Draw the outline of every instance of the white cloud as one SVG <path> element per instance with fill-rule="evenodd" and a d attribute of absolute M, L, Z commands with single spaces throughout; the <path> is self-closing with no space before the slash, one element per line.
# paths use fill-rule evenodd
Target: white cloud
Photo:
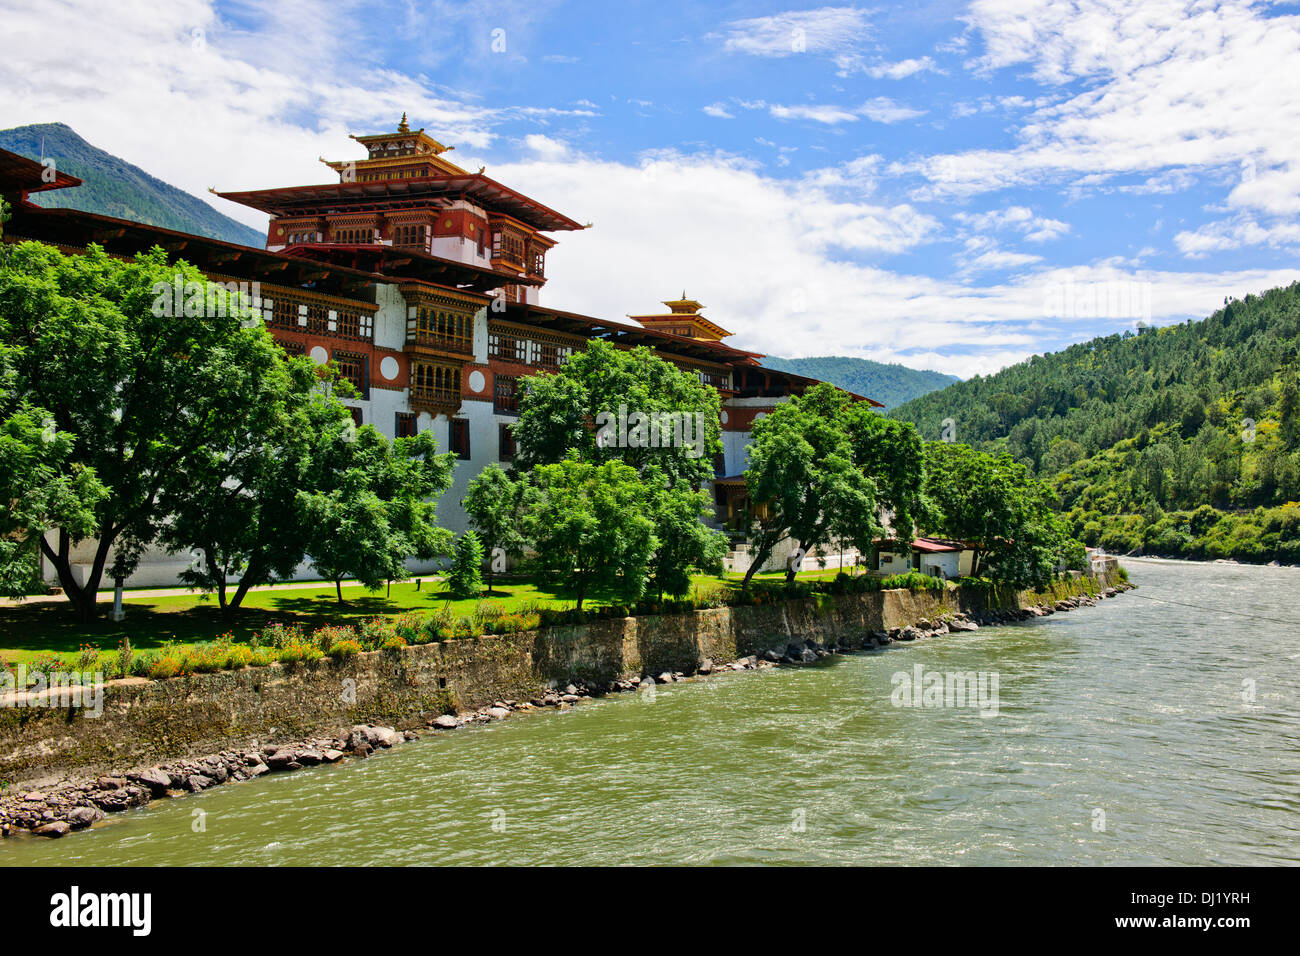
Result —
<path fill-rule="evenodd" d="M 856 122 L 859 118 L 855 112 L 842 107 L 826 105 L 802 105 L 788 106 L 775 104 L 770 107 L 770 114 L 777 119 L 807 120 L 832 125 L 848 122 Z"/>
<path fill-rule="evenodd" d="M 900 80 L 922 72 L 941 72 L 931 57 L 910 58 L 895 62 L 879 61 L 867 64 L 858 55 L 844 55 L 835 59 L 841 76 L 849 76 L 855 73 L 863 73 L 875 79 L 887 79 Z"/>
<path fill-rule="evenodd" d="M 707 106 L 703 107 L 703 112 L 707 115 L 717 118 L 730 119 L 735 118 L 733 114 L 727 111 L 724 105 L 720 103 L 715 103 Z"/>
<path fill-rule="evenodd" d="M 1174 240 L 1180 251 L 1191 258 L 1201 258 L 1212 252 L 1238 249 L 1243 247 L 1263 245 L 1296 249 L 1300 248 L 1300 224 L 1292 222 L 1275 222 L 1262 226 L 1252 217 L 1240 217 L 1235 219 L 1209 223 L 1195 230 L 1181 231 L 1175 235 Z"/>
<path fill-rule="evenodd" d="M 884 96 L 879 96 L 855 108 L 823 104 L 801 105 L 771 105 L 768 110 L 772 116 L 779 119 L 807 120 L 832 125 L 858 121 L 862 116 L 879 123 L 889 124 L 924 115 L 924 111 L 903 106 Z"/>
<path fill-rule="evenodd" d="M 524 137 L 524 146 L 541 159 L 547 161 L 559 160 L 567 155 L 569 151 L 568 144 L 560 140 L 541 134 L 530 134 Z"/>
<path fill-rule="evenodd" d="M 953 219 L 978 232 L 1012 230 L 1022 233 L 1028 241 L 1041 242 L 1057 238 L 1068 233 L 1071 227 L 1067 222 L 1035 215 L 1030 208 L 1023 206 L 1011 206 L 980 213 L 957 212 Z"/>
<path fill-rule="evenodd" d="M 884 96 L 878 96 L 863 104 L 858 111 L 863 115 L 874 121 L 889 124 L 924 115 L 925 111 L 903 106 Z"/>
<path fill-rule="evenodd" d="M 783 57 L 805 52 L 822 53 L 844 50 L 865 39 L 870 33 L 868 13 L 865 9 L 847 7 L 823 7 L 816 10 L 790 11 L 762 17 L 732 21 L 725 26 L 724 32 L 716 37 L 722 39 L 725 51 L 767 57 Z"/>
<path fill-rule="evenodd" d="M 455 100 L 410 77 L 387 70 L 365 70 L 350 75 L 335 65 L 339 32 L 328 25 L 338 12 L 316 4 L 288 3 L 269 6 L 267 35 L 254 42 L 226 25 L 203 0 L 180 0 L 174 3 L 55 3 L 10 5 L 4 11 L 6 53 L 0 60 L 0 127 L 51 121 L 65 122 L 86 140 L 209 202 L 228 215 L 254 226 L 265 226 L 263 214 L 208 196 L 208 186 L 225 190 L 328 181 L 332 175 L 316 158 L 355 158 L 360 150 L 347 136 L 350 131 L 393 128 L 405 110 L 413 121 L 436 130 L 441 140 L 480 149 L 493 141 L 492 127 L 506 112 Z M 277 53 L 249 60 L 240 56 L 271 48 Z M 312 49 L 312 56 L 297 56 L 299 46 Z"/>
<path fill-rule="evenodd" d="M 929 181 L 915 192 L 919 199 L 967 195 L 1014 186 L 1039 185 L 1057 178 L 1085 186 L 1117 174 L 1147 173 L 1152 192 L 1163 188 L 1162 170 L 1238 169 L 1248 157 L 1252 162 L 1253 177 L 1243 177 L 1226 199 L 1233 207 L 1300 213 L 1300 102 L 1288 77 L 1300 75 L 1300 19 L 1293 15 L 1264 16 L 1265 5 L 1244 0 L 1215 3 L 1192 0 L 1146 0 L 1139 6 L 1118 5 L 1106 0 L 1075 0 L 1069 4 L 1042 0 L 974 0 L 967 21 L 983 40 L 985 52 L 974 64 L 985 72 L 1026 64 L 1040 82 L 1061 86 L 1086 80 L 1083 89 L 1052 103 L 1036 104 L 1018 131 L 1019 144 L 1009 149 L 977 149 L 928 157 L 905 167 Z"/>
<path fill-rule="evenodd" d="M 972 274 L 989 268 L 1021 268 L 1015 279 L 990 286 L 894 271 L 872 264 L 879 255 L 912 250 L 940 236 L 940 224 L 914 208 L 842 201 L 834 194 L 877 165 L 879 157 L 864 157 L 856 168 L 821 171 L 795 183 L 763 176 L 751 165 L 725 157 L 661 153 L 639 166 L 587 159 L 562 163 L 524 162 L 496 167 L 497 176 L 580 220 L 595 222 L 592 230 L 559 236 L 561 242 L 548 256 L 548 280 L 542 302 L 609 319 L 644 311 L 683 287 L 706 304 L 705 314 L 735 333 L 729 344 L 777 355 L 848 354 L 968 375 L 989 372 L 1042 350 L 1049 319 L 1044 310 L 1048 290 L 1060 282 L 1150 281 L 1154 321 L 1166 322 L 1207 315 L 1228 295 L 1243 295 L 1300 279 L 1300 269 L 1223 272 L 1133 272 L 1118 262 L 1102 262 L 1076 269 L 1049 269 L 1023 258 L 1009 263 L 995 243 L 968 249 Z M 1050 319 L 1063 341 L 1075 341 L 1133 326 L 1129 320 Z"/>
<path fill-rule="evenodd" d="M 974 236 L 965 240 L 963 251 L 956 256 L 962 274 L 967 275 L 989 271 L 1010 270 L 1042 261 L 1040 256 L 1002 249 L 995 239 L 984 236 Z"/>

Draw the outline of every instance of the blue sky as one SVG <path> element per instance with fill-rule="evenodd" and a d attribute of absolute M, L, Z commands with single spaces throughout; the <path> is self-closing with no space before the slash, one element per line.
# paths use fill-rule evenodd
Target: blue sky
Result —
<path fill-rule="evenodd" d="M 424 3 L 206 2 L 28 5 L 0 0 L 0 20 L 11 35 L 0 71 L 0 125 L 63 120 L 90 140 L 256 226 L 265 220 L 206 192 L 328 180 L 317 159 L 360 155 L 346 135 L 392 128 L 401 112 L 456 149 L 450 158 L 522 189 L 594 228 L 562 239 L 549 258 L 546 303 L 612 318 L 648 310 L 685 289 L 745 347 L 780 355 L 849 354 L 970 375 L 1099 334 L 1205 315 L 1224 299 L 1297 279 L 1300 224 L 1300 24 L 1293 4 L 996 0 L 860 7 L 779 3 Z M 1117 308 L 1095 308 L 1092 297 L 1131 293 Z"/>

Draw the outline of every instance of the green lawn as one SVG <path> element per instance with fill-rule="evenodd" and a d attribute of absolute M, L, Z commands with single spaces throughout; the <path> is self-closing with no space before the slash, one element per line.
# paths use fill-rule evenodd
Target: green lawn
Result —
<path fill-rule="evenodd" d="M 468 615 L 483 599 L 499 603 L 508 611 L 530 602 L 540 606 L 570 608 L 575 600 L 568 590 L 536 581 L 505 578 L 495 583 L 494 594 L 460 601 L 451 600 L 443 583 L 424 580 L 418 590 L 414 582 L 393 583 L 391 593 L 366 591 L 361 585 L 343 586 L 344 604 L 338 604 L 333 584 L 323 584 L 318 588 L 286 588 L 249 591 L 239 611 L 228 622 L 222 620 L 214 598 L 196 594 L 158 597 L 131 597 L 131 591 L 124 592 L 125 620 L 117 624 L 106 617 L 111 605 L 102 605 L 103 616 L 89 626 L 80 621 L 67 602 L 43 602 L 0 607 L 0 663 L 17 664 L 44 652 L 73 654 L 85 643 L 111 653 L 126 636 L 136 651 L 147 651 L 172 641 L 186 646 L 228 635 L 233 642 L 244 642 L 271 622 L 298 622 L 308 627 L 353 623 L 362 618 L 393 615 L 412 610 L 437 610 L 449 603 L 455 615 Z M 693 587 L 737 586 L 742 575 L 728 574 L 721 577 L 695 575 Z M 819 570 L 800 573 L 800 580 L 834 578 L 835 570 Z M 589 594 L 586 606 L 615 603 L 613 594 Z M 782 579 L 780 572 L 755 576 L 766 581 Z"/>

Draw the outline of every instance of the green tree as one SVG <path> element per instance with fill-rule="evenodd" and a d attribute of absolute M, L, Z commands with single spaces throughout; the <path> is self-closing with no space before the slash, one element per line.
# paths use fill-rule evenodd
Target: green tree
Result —
<path fill-rule="evenodd" d="M 889 419 L 876 412 L 865 403 L 853 403 L 844 408 L 843 412 L 855 464 L 877 484 L 880 505 L 890 510 L 892 526 L 902 540 L 910 542 L 916 520 L 925 512 L 924 487 L 924 444 L 915 427 L 910 423 Z"/>
<path fill-rule="evenodd" d="M 252 398 L 243 369 L 265 367 L 265 355 L 279 353 L 267 330 L 244 323 L 236 309 L 178 320 L 157 307 L 160 289 L 172 289 L 177 281 L 203 287 L 205 277 L 183 262 L 171 266 L 160 248 L 123 263 L 92 244 L 83 255 L 65 256 L 52 247 L 29 242 L 0 247 L 0 342 L 13 348 L 14 390 L 19 400 L 48 413 L 57 432 L 72 436 L 72 445 L 58 468 L 66 487 L 76 486 L 78 475 L 93 472 L 104 494 L 82 500 L 94 520 L 59 524 L 54 545 L 41 535 L 40 546 L 68 597 L 86 620 L 97 614 L 96 595 L 104 575 L 129 575 L 146 545 L 155 540 L 169 518 L 159 502 L 184 491 L 179 487 L 195 458 L 231 445 L 232 437 L 246 428 Z M 73 573 L 72 545 L 91 536 L 97 539 L 83 585 Z"/>
<path fill-rule="evenodd" d="M 228 447 L 207 447 L 185 464 L 184 484 L 172 487 L 159 505 L 173 517 L 160 536 L 171 551 L 196 550 L 201 557 L 180 576 L 190 585 L 216 595 L 224 617 L 232 615 L 252 587 L 290 576 L 302 561 L 312 540 L 311 522 L 299 493 L 312 490 L 308 482 L 326 476 L 313 462 L 340 459 L 347 449 L 331 447 L 356 441 L 356 432 L 350 413 L 323 388 L 315 365 L 307 358 L 283 359 L 272 356 L 265 368 L 240 368 L 253 401 L 246 430 L 233 436 Z M 232 595 L 227 587 L 231 578 L 238 580 Z"/>
<path fill-rule="evenodd" d="M 974 548 L 971 575 L 980 575 L 987 556 L 987 572 L 994 580 L 1020 587 L 1039 586 L 1049 581 L 1059 561 L 1068 558 L 1077 560 L 1077 547 L 1067 538 L 1063 519 L 1052 510 L 1053 496 L 1047 484 L 1031 476 L 1025 467 L 1007 455 L 988 455 L 959 443 L 931 442 L 926 445 L 926 492 L 932 506 L 927 519 L 929 532 L 969 543 Z"/>
<path fill-rule="evenodd" d="M 728 546 L 726 538 L 705 525 L 702 520 L 713 513 L 707 494 L 679 486 L 662 489 L 651 497 L 651 514 L 659 544 L 652 558 L 650 583 L 661 599 L 664 594 L 681 595 L 689 591 L 692 567 L 711 574 L 721 573 Z"/>
<path fill-rule="evenodd" d="M 534 466 L 532 474 L 537 493 L 536 503 L 525 515 L 525 531 L 536 547 L 545 569 L 572 586 L 579 610 L 593 585 L 606 585 L 631 600 L 643 595 L 649 574 L 650 558 L 659 544 L 650 514 L 650 495 L 634 468 L 616 460 L 599 465 L 567 458 L 559 463 Z"/>
<path fill-rule="evenodd" d="M 0 515 L 0 594 L 18 596 L 30 593 L 42 586 L 37 573 L 40 538 L 48 527 L 60 526 L 79 536 L 89 536 L 96 531 L 94 508 L 105 492 L 91 468 L 67 463 L 75 444 L 74 435 L 58 432 L 49 413 L 17 398 L 13 389 L 12 351 L 0 346 L 0 464 L 0 501 L 5 505 Z"/>
<path fill-rule="evenodd" d="M 525 471 L 536 464 L 552 464 L 576 455 L 581 460 L 596 464 L 618 459 L 643 473 L 650 467 L 658 468 L 669 484 L 685 483 L 697 485 L 713 478 L 713 456 L 720 451 L 720 401 L 717 391 L 643 347 L 622 350 L 602 340 L 592 340 L 585 351 L 573 353 L 558 372 L 526 378 L 515 432 L 518 443 L 516 466 Z"/>
<path fill-rule="evenodd" d="M 713 458 L 720 450 L 720 400 L 717 391 L 643 347 L 625 350 L 596 339 L 582 352 L 573 354 L 558 373 L 527 378 L 515 432 L 520 446 L 516 460 L 521 469 L 573 459 L 595 464 L 619 461 L 635 469 L 646 487 L 648 512 L 656 517 L 659 547 L 663 553 L 655 556 L 656 585 L 669 593 L 683 593 L 690 566 L 713 567 L 715 555 L 725 553 L 726 539 L 723 533 L 698 523 L 712 514 L 708 496 L 697 493 L 699 486 L 713 478 Z M 699 527 L 689 526 L 679 518 L 692 511 Z"/>
<path fill-rule="evenodd" d="M 312 532 L 307 551 L 315 568 L 325 578 L 335 582 L 337 599 L 342 603 L 341 580 L 351 575 L 372 591 L 380 588 L 384 582 L 406 578 L 405 560 L 411 556 L 424 560 L 447 553 L 452 533 L 436 526 L 436 499 L 452 484 L 454 454 L 438 454 L 430 431 L 390 442 L 368 424 L 349 432 L 354 438 L 327 443 L 324 455 L 311 460 L 297 503 Z M 347 431 L 351 419 L 340 426 Z"/>
<path fill-rule="evenodd" d="M 471 529 L 463 533 L 456 542 L 452 565 L 447 576 L 448 589 L 456 599 L 466 599 L 478 596 L 482 588 L 481 566 L 483 561 L 483 546 L 475 530 Z"/>
<path fill-rule="evenodd" d="M 520 556 L 527 542 L 522 530 L 522 512 L 525 495 L 526 481 L 514 480 L 495 463 L 491 463 L 470 481 L 462 506 L 477 530 L 488 557 L 487 593 L 491 595 L 498 556 Z"/>
<path fill-rule="evenodd" d="M 746 481 L 750 500 L 766 507 L 768 517 L 756 523 L 751 536 L 755 546 L 754 560 L 745 576 L 746 585 L 782 541 L 794 539 L 805 555 L 833 541 L 845 541 L 867 554 L 881 529 L 877 514 L 878 488 L 855 461 L 848 426 L 850 400 L 846 393 L 824 383 L 782 403 L 752 427 Z M 793 564 L 787 571 L 787 581 L 794 581 L 796 570 Z"/>

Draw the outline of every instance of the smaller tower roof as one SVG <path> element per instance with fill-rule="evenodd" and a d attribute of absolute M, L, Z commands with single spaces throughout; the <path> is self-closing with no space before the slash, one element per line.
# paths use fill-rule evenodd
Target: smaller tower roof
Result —
<path fill-rule="evenodd" d="M 699 301 L 687 298 L 684 290 L 680 299 L 674 300 L 663 300 L 663 304 L 669 308 L 669 313 L 628 316 L 648 328 L 680 335 L 684 328 L 686 337 L 712 341 L 717 341 L 730 335 L 730 332 L 707 319 L 699 311 L 704 307 Z"/>

